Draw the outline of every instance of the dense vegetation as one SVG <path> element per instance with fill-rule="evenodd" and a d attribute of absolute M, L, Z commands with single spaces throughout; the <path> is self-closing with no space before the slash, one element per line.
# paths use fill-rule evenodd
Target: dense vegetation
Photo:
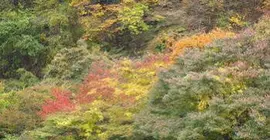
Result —
<path fill-rule="evenodd" d="M 270 0 L 264 0 L 149 0 L 17 0 L 0 0 L 0 139 L 9 140 L 78 140 L 82 139 L 93 140 L 215 140 L 265 140 L 270 138 L 270 16 Z"/>

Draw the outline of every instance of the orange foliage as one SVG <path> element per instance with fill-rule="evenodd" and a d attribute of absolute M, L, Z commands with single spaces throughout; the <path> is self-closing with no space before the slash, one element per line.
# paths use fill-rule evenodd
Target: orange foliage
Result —
<path fill-rule="evenodd" d="M 217 30 L 214 30 L 209 33 L 204 33 L 196 35 L 194 35 L 190 37 L 183 38 L 175 42 L 171 48 L 172 50 L 172 56 L 171 54 L 172 59 L 175 59 L 179 54 L 183 53 L 184 49 L 190 47 L 195 47 L 202 48 L 206 46 L 208 44 L 212 42 L 217 39 L 227 38 L 235 36 L 234 35 L 234 33 L 225 31 L 219 29 L 215 29 Z"/>

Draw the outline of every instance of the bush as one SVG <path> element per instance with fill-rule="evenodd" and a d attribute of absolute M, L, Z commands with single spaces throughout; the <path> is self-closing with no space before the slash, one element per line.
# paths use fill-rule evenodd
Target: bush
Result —
<path fill-rule="evenodd" d="M 124 30 L 128 30 L 132 33 L 134 34 L 138 34 L 149 29 L 149 26 L 144 22 L 143 17 L 148 9 L 148 8 L 146 5 L 138 3 L 139 4 L 133 4 L 135 5 L 130 8 L 131 7 L 126 7 L 120 10 L 119 12 L 118 19 L 121 25 L 122 25 L 121 29 Z"/>
<path fill-rule="evenodd" d="M 270 15 L 266 15 L 264 16 L 263 16 L 260 20 L 255 26 L 255 30 L 257 31 L 256 38 L 259 40 L 266 38 L 270 36 Z"/>
<path fill-rule="evenodd" d="M 25 68 L 33 72 L 39 71 L 41 67 L 45 65 L 41 62 L 44 57 L 44 54 L 46 54 L 46 48 L 39 41 L 31 32 L 35 32 L 31 25 L 30 21 L 33 17 L 33 15 L 25 12 L 5 12 L 7 13 L 2 12 L 1 16 L 0 29 L 0 67 L 0 77 L 16 77 L 16 70 L 19 68 Z"/>
<path fill-rule="evenodd" d="M 85 31 L 84 38 L 96 43 L 100 44 L 104 49 L 109 50 L 113 48 L 121 49 L 125 49 L 125 51 L 131 52 L 141 47 L 145 40 L 149 40 L 148 34 L 142 35 L 148 30 L 150 26 L 146 23 L 145 18 L 149 9 L 147 2 L 135 1 L 134 0 L 122 1 L 118 4 L 111 4 L 107 5 L 99 4 L 91 4 L 91 1 L 73 0 L 71 3 L 72 6 L 78 10 L 79 20 L 81 24 Z"/>
<path fill-rule="evenodd" d="M 16 78 L 16 69 L 23 68 L 31 72 L 35 75 L 39 77 L 43 76 L 42 70 L 52 58 L 59 49 L 63 48 L 63 46 L 71 46 L 75 45 L 75 39 L 76 41 L 81 34 L 82 33 L 78 30 L 81 29 L 77 22 L 72 21 L 77 21 L 76 18 L 75 12 L 64 2 L 60 4 L 59 1 L 49 1 L 40 0 L 36 1 L 34 6 L 31 1 L 19 1 L 20 4 L 25 3 L 29 5 L 27 10 L 21 7 L 14 10 L 1 10 L 0 15 L 0 78 Z M 46 5 L 44 7 L 41 5 Z"/>
<path fill-rule="evenodd" d="M 254 41 L 254 30 L 248 30 L 232 39 L 219 40 L 202 50 L 196 48 L 187 50 L 185 54 L 178 59 L 176 64 L 169 70 L 161 74 L 158 82 L 151 92 L 150 103 L 147 109 L 138 116 L 136 124 L 137 131 L 135 136 L 148 137 L 155 139 L 236 139 L 267 139 L 269 136 L 269 98 L 269 75 L 270 69 L 269 65 L 270 51 L 269 47 L 270 43 L 269 36 L 261 40 Z"/>
<path fill-rule="evenodd" d="M 64 111 L 62 112 L 67 112 L 71 111 L 75 109 L 75 105 L 71 100 L 71 93 L 67 91 L 63 91 L 59 89 L 54 89 L 52 92 L 54 99 L 52 100 L 46 100 L 46 102 L 42 107 L 42 109 L 40 113 L 39 111 L 39 115 L 43 117 L 48 117 L 46 116 L 54 113 Z"/>
<path fill-rule="evenodd" d="M 4 85 L 2 81 L 0 81 L 0 94 L 4 93 Z"/>
<path fill-rule="evenodd" d="M 5 92 L 21 90 L 28 87 L 33 86 L 39 82 L 39 79 L 34 75 L 30 72 L 25 70 L 21 68 L 16 71 L 17 78 L 15 79 L 10 79 L 4 80 L 4 84 L 3 88 Z"/>
<path fill-rule="evenodd" d="M 218 26 L 221 27 L 228 27 L 230 26 L 238 28 L 245 27 L 246 22 L 250 22 L 252 23 L 256 22 L 257 18 L 263 13 L 259 10 L 263 5 L 264 0 L 248 0 L 244 2 L 243 1 L 233 0 L 183 0 L 183 6 L 188 15 L 189 26 L 193 28 L 202 28 L 206 27 L 208 31 Z M 241 14 L 242 17 L 236 16 L 240 14 Z"/>
<path fill-rule="evenodd" d="M 14 135 L 18 136 L 25 131 L 28 131 L 40 126 L 42 121 L 41 117 L 39 117 L 38 112 L 40 111 L 42 103 L 45 102 L 43 101 L 49 97 L 43 93 L 48 91 L 46 91 L 48 87 L 40 87 L 36 86 L 38 87 L 34 87 L 15 92 L 8 92 L 0 95 L 1 96 L 0 101 L 0 133 L 6 135 L 5 137 L 10 135 Z"/>
<path fill-rule="evenodd" d="M 89 51 L 84 47 L 82 46 L 78 46 L 80 47 L 66 48 L 65 48 L 59 51 L 55 56 L 51 63 L 47 67 L 45 78 L 50 78 L 69 79 L 80 79 L 87 73 L 92 61 L 92 58 Z"/>
<path fill-rule="evenodd" d="M 191 47 L 193 47 L 202 48 L 216 40 L 225 38 L 229 38 L 234 36 L 234 33 L 228 31 L 224 31 L 219 29 L 217 29 L 208 33 L 204 33 L 196 35 L 194 35 L 190 37 L 185 37 L 173 43 L 173 46 L 171 47 L 172 51 L 172 55 L 171 55 L 173 59 L 178 56 L 182 53 L 183 53 L 184 49 Z"/>

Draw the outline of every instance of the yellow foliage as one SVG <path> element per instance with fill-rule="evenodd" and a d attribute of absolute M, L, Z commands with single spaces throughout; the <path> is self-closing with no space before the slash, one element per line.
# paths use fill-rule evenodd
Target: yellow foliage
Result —
<path fill-rule="evenodd" d="M 76 7 L 80 5 L 82 5 L 90 2 L 88 1 L 90 0 L 73 0 L 70 2 L 70 6 L 75 6 Z"/>
<path fill-rule="evenodd" d="M 199 103 L 197 108 L 198 108 L 199 111 L 202 111 L 207 108 L 209 100 L 210 100 L 208 96 L 202 96 Z"/>
<path fill-rule="evenodd" d="M 157 75 L 156 77 L 157 69 L 160 67 L 168 65 L 163 62 L 159 61 L 152 61 L 154 62 L 149 65 L 145 65 L 148 67 L 143 66 L 141 67 L 137 67 L 132 64 L 132 61 L 128 59 L 127 59 L 120 61 L 120 66 L 117 66 L 116 68 L 118 72 L 121 76 L 123 80 L 118 86 L 123 92 L 124 93 L 127 95 L 135 96 L 136 100 L 139 100 L 145 97 L 155 81 L 157 80 Z"/>
<path fill-rule="evenodd" d="M 4 87 L 3 82 L 0 81 L 0 93 L 4 92 Z"/>
<path fill-rule="evenodd" d="M 105 110 L 104 115 L 110 118 L 110 123 L 105 125 L 101 125 L 100 127 L 105 127 L 106 131 L 98 135 L 99 139 L 108 139 L 109 135 L 115 135 L 119 134 L 123 135 L 131 135 L 133 129 L 132 125 L 122 125 L 123 121 L 124 122 L 132 121 L 134 119 L 134 115 L 141 109 L 145 102 L 146 97 L 150 89 L 157 80 L 157 72 L 160 67 L 167 67 L 169 64 L 163 55 L 159 56 L 155 56 L 151 55 L 141 60 L 132 60 L 127 58 L 119 61 L 114 64 L 110 71 L 115 76 L 103 79 L 102 82 L 105 83 L 104 85 L 111 87 L 115 90 L 113 93 L 116 100 L 115 102 L 101 100 L 97 99 L 92 103 L 92 107 L 97 107 L 103 110 Z M 126 98 L 123 96 L 120 98 L 116 98 L 121 95 L 124 94 L 131 98 Z M 125 103 L 121 107 L 113 104 L 117 104 L 121 102 Z"/>
<path fill-rule="evenodd" d="M 235 25 L 241 27 L 245 26 L 247 24 L 244 20 L 244 17 L 239 15 L 240 14 L 236 14 L 235 16 L 230 17 L 229 21 L 230 21 L 232 25 Z"/>
<path fill-rule="evenodd" d="M 217 39 L 227 38 L 229 37 L 233 37 L 234 35 L 234 33 L 225 31 L 219 29 L 215 29 L 209 33 L 204 33 L 196 35 L 194 35 L 190 37 L 186 37 L 179 40 L 175 42 L 173 46 L 172 47 L 172 59 L 173 59 L 183 52 L 184 49 L 190 47 L 195 47 L 202 48 L 206 46 L 208 44 L 212 42 Z"/>
<path fill-rule="evenodd" d="M 85 30 L 85 36 L 89 36 L 86 38 L 90 40 L 97 37 L 103 37 L 105 33 L 106 34 L 110 34 L 108 33 L 113 32 L 119 31 L 114 27 L 113 26 L 118 20 L 116 15 L 123 6 L 121 4 L 103 5 L 97 4 L 93 4 L 88 0 L 74 0 L 69 4 L 73 7 L 77 9 L 77 13 L 79 17 L 79 21 L 82 26 Z"/>

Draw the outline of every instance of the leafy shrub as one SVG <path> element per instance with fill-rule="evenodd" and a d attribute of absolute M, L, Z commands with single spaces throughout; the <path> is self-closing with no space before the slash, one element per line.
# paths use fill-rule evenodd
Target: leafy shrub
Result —
<path fill-rule="evenodd" d="M 12 7 L 12 6 L 9 0 L 2 0 L 0 3 L 1 7 L 0 5 L 0 11 L 4 11 L 5 10 L 13 8 Z"/>
<path fill-rule="evenodd" d="M 159 31 L 152 40 L 147 43 L 147 50 L 151 51 L 152 52 L 162 52 L 165 53 L 170 50 L 167 48 L 171 48 L 177 40 L 181 40 L 179 39 L 183 37 L 183 36 L 188 34 L 186 29 L 183 27 L 179 25 L 177 26 L 170 26 L 164 29 L 160 29 Z"/>
<path fill-rule="evenodd" d="M 148 8 L 146 5 L 138 3 L 139 4 L 134 4 L 131 8 L 127 7 L 124 8 L 119 11 L 119 14 L 118 19 L 122 25 L 121 30 L 126 29 L 130 31 L 135 34 L 138 34 L 144 31 L 148 30 L 149 26 L 144 22 L 143 17 Z"/>
<path fill-rule="evenodd" d="M 269 103 L 269 77 L 269 59 L 270 57 L 269 40 L 268 36 L 262 40 L 254 41 L 254 30 L 247 30 L 234 38 L 217 41 L 201 50 L 197 48 L 188 49 L 185 54 L 178 59 L 176 64 L 167 71 L 161 74 L 158 82 L 151 92 L 150 103 L 147 109 L 138 116 L 136 123 L 136 136 L 144 138 L 163 139 L 259 139 L 267 139 L 269 136 Z"/>
<path fill-rule="evenodd" d="M 1 98 L 0 102 L 1 106 L 0 111 L 1 112 L 5 109 L 7 108 L 14 103 L 16 102 L 13 102 L 17 100 L 13 100 L 14 92 L 10 92 L 9 94 L 1 94 Z"/>
<path fill-rule="evenodd" d="M 215 29 L 217 30 L 214 30 L 209 33 L 201 33 L 203 34 L 194 35 L 190 37 L 185 37 L 175 42 L 174 43 L 172 47 L 172 58 L 174 58 L 176 57 L 183 52 L 185 48 L 193 47 L 202 48 L 204 47 L 215 40 L 219 39 L 232 37 L 234 34 L 235 33 L 223 31 L 219 29 Z"/>
<path fill-rule="evenodd" d="M 4 85 L 2 81 L 0 81 L 0 94 L 3 93 L 4 93 Z"/>
<path fill-rule="evenodd" d="M 14 90 L 17 91 L 15 90 L 20 90 L 34 85 L 38 83 L 39 81 L 39 79 L 34 75 L 30 72 L 25 70 L 21 68 L 16 71 L 16 74 L 18 78 L 16 79 L 9 79 L 4 81 L 4 90 L 7 92 Z"/>
<path fill-rule="evenodd" d="M 86 29 L 87 33 L 89 33 L 89 37 L 91 37 L 91 33 L 98 32 L 103 33 L 100 31 L 108 30 L 107 33 L 116 32 L 120 29 L 117 28 L 119 28 L 122 30 L 127 30 L 133 33 L 137 34 L 148 29 L 148 26 L 144 21 L 143 17 L 148 9 L 147 4 L 145 3 L 137 2 L 132 0 L 130 1 L 124 1 L 120 4 L 116 5 L 107 5 L 109 6 L 97 4 L 93 5 L 89 5 L 89 2 L 78 0 L 73 0 L 70 4 L 79 9 L 79 15 L 81 15 L 81 21 L 84 26 L 89 28 L 89 26 L 93 27 L 90 30 Z M 87 15 L 86 17 L 83 15 Z M 110 12 L 110 14 L 107 13 Z M 92 39 L 94 38 L 89 38 Z"/>
<path fill-rule="evenodd" d="M 74 112 L 67 114 L 61 114 L 55 115 L 48 117 L 44 123 L 44 127 L 39 128 L 33 131 L 28 132 L 24 133 L 21 137 L 23 138 L 32 139 L 85 139 L 83 138 L 92 139 L 98 139 L 98 135 L 101 133 L 100 128 L 95 124 L 103 120 L 103 118 L 102 114 L 99 110 L 95 109 L 91 109 L 87 110 Z"/>
<path fill-rule="evenodd" d="M 260 20 L 255 26 L 255 30 L 257 31 L 256 38 L 260 40 L 265 38 L 269 36 L 270 34 L 270 23 L 269 25 L 270 21 L 270 15 L 266 15 L 264 16 L 260 19 Z"/>
<path fill-rule="evenodd" d="M 16 70 L 19 68 L 25 68 L 32 71 L 40 70 L 39 68 L 45 64 L 41 62 L 46 51 L 45 47 L 41 44 L 37 38 L 30 33 L 32 29 L 30 21 L 33 15 L 26 13 L 20 12 L 22 13 L 13 12 L 5 13 L 3 12 L 5 16 L 0 17 L 2 19 L 0 23 L 1 24 L 0 29 L 0 63 L 0 77 L 16 77 Z"/>
<path fill-rule="evenodd" d="M 77 30 L 81 29 L 77 23 L 76 16 L 70 8 L 64 1 L 61 5 L 59 1 L 51 1 L 49 3 L 45 3 L 49 1 L 39 0 L 34 2 L 36 3 L 33 6 L 31 1 L 19 1 L 19 3 L 27 3 L 29 9 L 19 8 L 16 10 L 11 9 L 1 11 L 0 20 L 1 18 L 0 25 L 0 78 L 16 78 L 16 70 L 19 68 L 23 68 L 37 76 L 42 77 L 43 75 L 42 71 L 41 71 L 52 58 L 59 49 L 63 48 L 63 46 L 73 46 L 81 33 Z M 44 7 L 41 5 L 47 5 Z"/>
<path fill-rule="evenodd" d="M 79 21 L 81 24 L 85 32 L 84 37 L 90 41 L 100 44 L 103 48 L 107 50 L 113 48 L 119 48 L 123 49 L 123 48 L 127 51 L 131 52 L 142 46 L 145 40 L 148 40 L 148 34 L 142 35 L 149 29 L 149 25 L 146 23 L 145 18 L 149 9 L 147 2 L 136 1 L 132 0 L 124 1 L 118 4 L 105 5 L 101 4 L 91 4 L 91 1 L 73 0 L 71 3 L 72 6 L 78 10 Z"/>
<path fill-rule="evenodd" d="M 42 107 L 42 111 L 38 113 L 43 117 L 46 117 L 47 115 L 52 114 L 56 112 L 61 112 L 61 111 L 65 112 L 67 111 L 71 111 L 75 109 L 75 106 L 70 99 L 71 93 L 67 91 L 63 91 L 59 89 L 54 89 L 52 92 L 53 95 L 55 99 L 51 100 L 46 100 L 46 102 Z"/>
<path fill-rule="evenodd" d="M 0 95 L 1 96 L 0 103 L 0 133 L 8 136 L 9 135 L 19 135 L 24 132 L 22 131 L 27 131 L 33 129 L 41 125 L 42 120 L 37 113 L 38 113 L 44 100 L 48 98 L 46 94 L 42 93 L 45 88 L 45 92 L 46 91 L 48 87 L 32 87 L 34 88 L 23 89 L 25 90 L 14 92 L 8 92 Z"/>
<path fill-rule="evenodd" d="M 256 20 L 262 13 L 260 9 L 263 5 L 264 0 L 248 0 L 244 2 L 235 0 L 184 0 L 183 2 L 183 6 L 188 15 L 189 15 L 188 19 L 187 19 L 190 25 L 188 26 L 195 28 L 200 28 L 205 27 L 209 30 L 208 31 L 218 26 L 230 26 L 232 25 L 238 27 L 245 27 L 243 23 L 248 22 L 246 21 L 254 23 Z M 237 17 L 238 14 L 241 14 L 241 18 Z M 238 22 L 239 24 L 237 25 Z"/>
<path fill-rule="evenodd" d="M 54 78 L 65 79 L 79 79 L 83 76 L 88 72 L 88 69 L 91 64 L 92 58 L 89 51 L 84 47 L 80 46 L 81 47 L 65 48 L 63 49 L 58 52 L 55 56 L 51 63 L 47 67 L 47 71 L 45 75 L 46 78 L 50 78 L 50 77 Z"/>
<path fill-rule="evenodd" d="M 19 80 L 23 82 L 25 84 L 25 88 L 26 87 L 32 86 L 39 81 L 39 79 L 34 75 L 30 72 L 29 72 L 24 69 L 19 69 L 16 71 L 19 75 Z"/>

